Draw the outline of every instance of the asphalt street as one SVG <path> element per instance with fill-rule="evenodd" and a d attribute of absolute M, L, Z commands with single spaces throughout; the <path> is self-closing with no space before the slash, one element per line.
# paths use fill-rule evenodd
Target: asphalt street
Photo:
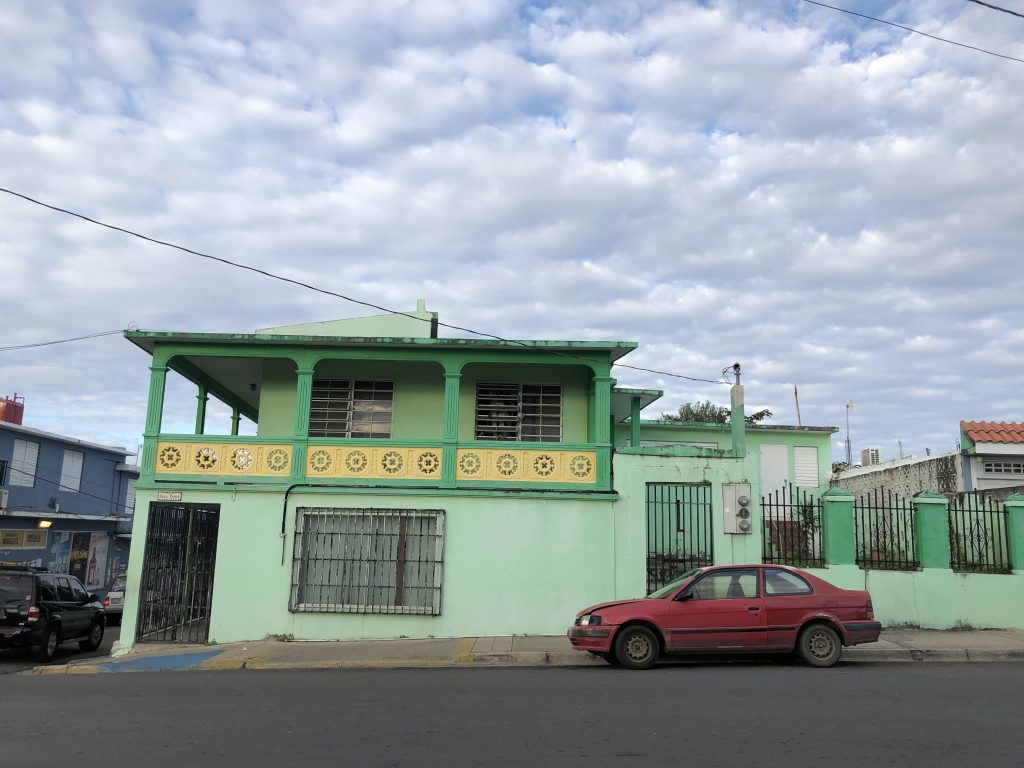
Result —
<path fill-rule="evenodd" d="M 1018 705 L 1024 685 L 1024 664 L 942 663 L 850 664 L 823 671 L 786 663 L 675 664 L 636 674 L 608 667 L 130 673 L 77 676 L 9 676 L 2 685 L 8 709 L 2 741 L 5 765 L 48 766 L 89 755 L 116 754 L 125 765 L 287 766 L 603 766 L 607 765 L 794 766 L 1024 766 L 1024 729 L 1020 728 Z"/>
<path fill-rule="evenodd" d="M 84 653 L 79 650 L 77 642 L 68 642 L 60 646 L 52 664 L 66 664 L 70 661 L 81 659 L 106 656 L 110 654 L 112 643 L 119 638 L 120 626 L 108 626 L 105 631 L 104 639 L 99 648 L 94 652 Z M 27 671 L 40 664 L 27 649 L 8 649 L 0 651 L 0 675 L 13 674 Z"/>

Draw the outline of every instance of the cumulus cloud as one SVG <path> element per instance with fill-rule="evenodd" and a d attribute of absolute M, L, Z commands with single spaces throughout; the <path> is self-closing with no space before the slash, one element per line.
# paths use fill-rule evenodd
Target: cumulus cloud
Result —
<path fill-rule="evenodd" d="M 0 175 L 3 186 L 174 242 L 401 310 L 425 296 L 444 321 L 514 338 L 628 339 L 642 346 L 622 362 L 711 381 L 736 360 L 745 365 L 748 402 L 773 409 L 780 424 L 796 422 L 793 387 L 798 384 L 804 424 L 842 424 L 847 400 L 856 399 L 854 444 L 880 446 L 885 456 L 952 446 L 960 419 L 1020 419 L 1024 314 L 1014 300 L 1023 284 L 1016 257 L 1024 245 L 1021 65 L 805 4 L 782 2 L 506 2 L 459 0 L 358 3 L 212 2 L 86 5 L 50 0 L 6 9 L 0 26 Z M 10 344 L 49 340 L 128 326 L 193 331 L 230 331 L 363 314 L 367 310 L 60 216 L 3 195 L 0 290 Z M 144 423 L 146 356 L 116 336 L 65 345 L 0 354 L 1 386 L 28 395 L 28 419 L 42 428 L 134 447 Z M 1024 58 L 1024 48 L 998 13 L 951 0 L 899 3 L 865 0 L 856 9 L 963 42 Z M 727 402 L 725 386 L 621 368 L 620 384 L 666 389 L 649 416 L 701 397 Z M 193 394 L 177 383 L 168 402 L 169 422 L 189 426 Z"/>

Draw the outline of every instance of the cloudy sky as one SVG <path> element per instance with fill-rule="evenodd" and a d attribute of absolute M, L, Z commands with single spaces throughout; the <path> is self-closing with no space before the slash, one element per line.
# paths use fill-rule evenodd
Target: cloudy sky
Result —
<path fill-rule="evenodd" d="M 0 186 L 110 223 L 396 309 L 409 311 L 420 297 L 446 322 L 512 338 L 632 340 L 641 346 L 621 362 L 711 381 L 736 360 L 744 365 L 748 407 L 772 409 L 775 423 L 796 424 L 793 388 L 798 385 L 803 424 L 840 426 L 832 452 L 842 458 L 848 400 L 853 448 L 879 446 L 884 458 L 953 449 L 960 419 L 1022 420 L 1024 367 L 1024 65 L 797 0 L 507 2 L 503 0 L 112 2 L 92 3 L 13 0 L 0 16 Z M 127 328 L 219 332 L 370 314 L 363 308 L 90 225 L 0 193 L 0 288 L 5 348 Z M 143 429 L 149 358 L 118 335 L 0 353 L 0 392 L 27 397 L 26 425 L 135 449 Z M 1024 60 L 1024 19 L 962 0 L 835 0 L 835 5 Z M 703 397 L 726 404 L 727 386 L 617 368 L 619 385 L 664 388 L 666 395 L 645 417 Z M 194 397 L 177 385 L 169 402 L 168 424 L 189 425 Z M 1024 0 L 1000 0 L 995 4 L 1024 13 Z"/>

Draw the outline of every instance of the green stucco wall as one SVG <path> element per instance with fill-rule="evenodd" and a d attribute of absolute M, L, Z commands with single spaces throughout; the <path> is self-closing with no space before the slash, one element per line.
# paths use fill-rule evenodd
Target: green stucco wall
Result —
<path fill-rule="evenodd" d="M 184 502 L 220 503 L 220 520 L 210 639 L 216 642 L 257 639 L 270 635 L 289 635 L 303 639 L 334 639 L 531 634 L 558 634 L 564 632 L 579 609 L 614 596 L 616 573 L 615 511 L 611 501 L 430 495 L 311 493 L 298 488 L 290 494 L 283 565 L 281 532 L 282 494 L 184 491 Z M 291 613 L 287 610 L 292 573 L 292 550 L 296 508 L 308 506 L 360 508 L 441 509 L 446 511 L 441 616 Z M 125 648 L 134 636 L 147 516 L 154 492 L 139 492 L 134 536 L 139 545 L 133 548 L 128 573 L 128 596 L 121 636 Z"/>
<path fill-rule="evenodd" d="M 260 394 L 259 417 L 257 425 L 257 437 L 290 437 L 294 434 L 295 416 L 296 388 L 297 381 L 295 363 L 289 360 L 268 359 L 263 362 L 263 375 Z"/>

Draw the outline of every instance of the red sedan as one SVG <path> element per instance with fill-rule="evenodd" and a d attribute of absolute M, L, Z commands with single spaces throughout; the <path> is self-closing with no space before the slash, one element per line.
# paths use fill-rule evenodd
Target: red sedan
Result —
<path fill-rule="evenodd" d="M 646 598 L 597 604 L 580 612 L 568 633 L 572 647 L 595 654 L 629 669 L 648 669 L 664 654 L 782 652 L 795 650 L 804 661 L 815 667 L 830 667 L 838 661 L 844 646 L 878 641 L 881 626 L 874 618 L 872 602 L 867 591 L 841 589 L 813 575 L 789 566 L 756 564 L 707 567 L 687 572 Z"/>

